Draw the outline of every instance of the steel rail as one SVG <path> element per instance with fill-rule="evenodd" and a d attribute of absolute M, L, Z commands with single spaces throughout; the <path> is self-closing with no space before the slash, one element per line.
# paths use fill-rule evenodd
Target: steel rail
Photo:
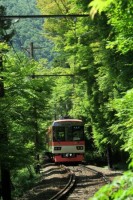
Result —
<path fill-rule="evenodd" d="M 76 181 L 75 174 L 71 171 L 69 169 L 70 176 L 69 180 L 65 187 L 62 189 L 55 195 L 51 198 L 48 200 L 58 200 L 63 198 L 74 186 Z"/>
<path fill-rule="evenodd" d="M 103 178 L 106 183 L 111 183 L 111 182 L 108 177 L 101 172 L 98 171 L 87 166 L 85 166 L 81 164 L 79 166 L 83 168 L 85 168 L 95 173 L 101 177 Z"/>

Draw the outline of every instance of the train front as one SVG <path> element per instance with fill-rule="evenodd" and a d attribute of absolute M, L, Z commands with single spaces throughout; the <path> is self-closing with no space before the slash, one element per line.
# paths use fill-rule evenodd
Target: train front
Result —
<path fill-rule="evenodd" d="M 83 123 L 81 120 L 73 119 L 63 119 L 65 120 L 60 120 L 54 121 L 52 128 L 52 133 L 53 131 L 52 137 L 53 135 L 52 142 L 52 151 L 53 157 L 55 162 L 82 162 L 84 159 L 85 148 L 84 133 L 84 128 Z"/>

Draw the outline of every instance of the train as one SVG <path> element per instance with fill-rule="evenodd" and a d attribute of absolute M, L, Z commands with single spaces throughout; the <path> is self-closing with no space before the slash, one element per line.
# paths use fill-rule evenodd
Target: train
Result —
<path fill-rule="evenodd" d="M 48 151 L 50 154 L 53 162 L 58 163 L 74 162 L 79 163 L 84 161 L 85 148 L 84 129 L 84 125 L 82 120 L 78 119 L 58 119 L 60 120 L 55 120 L 49 128 L 47 133 L 48 143 Z"/>

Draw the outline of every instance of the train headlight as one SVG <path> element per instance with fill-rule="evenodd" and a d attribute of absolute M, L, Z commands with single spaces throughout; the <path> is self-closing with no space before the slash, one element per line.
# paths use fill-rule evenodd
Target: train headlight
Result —
<path fill-rule="evenodd" d="M 54 147 L 54 150 L 61 150 L 61 147 Z"/>
<path fill-rule="evenodd" d="M 61 157 L 66 158 L 73 158 L 77 156 L 73 153 L 65 153 L 61 155 L 63 156 Z"/>
<path fill-rule="evenodd" d="M 83 150 L 83 146 L 76 146 L 77 150 Z"/>

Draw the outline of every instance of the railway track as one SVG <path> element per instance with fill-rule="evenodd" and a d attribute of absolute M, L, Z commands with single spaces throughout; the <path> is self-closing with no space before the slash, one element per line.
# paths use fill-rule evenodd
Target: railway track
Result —
<path fill-rule="evenodd" d="M 88 198 L 94 195 L 94 194 L 99 188 L 107 183 L 111 183 L 110 182 L 109 178 L 104 175 L 103 173 L 93 169 L 94 168 L 87 167 L 83 165 L 78 165 L 80 166 L 69 166 L 70 174 L 71 174 L 70 179 L 68 183 L 63 189 L 52 198 L 49 200 L 55 200 L 59 199 L 66 200 L 73 200 L 84 199 L 88 200 Z"/>
<path fill-rule="evenodd" d="M 80 166 L 70 167 L 70 169 L 75 173 L 76 179 L 75 186 L 74 186 L 72 191 L 68 194 L 66 196 L 64 199 L 65 200 L 76 200 L 80 199 L 84 200 L 88 200 L 88 198 L 92 197 L 94 194 L 99 188 L 107 183 L 110 183 L 110 180 L 102 173 L 89 167 L 87 167 L 83 165 L 78 165 Z"/>
<path fill-rule="evenodd" d="M 67 193 L 69 193 L 70 190 L 74 187 L 76 179 L 75 181 L 75 174 L 69 170 L 70 177 L 67 184 L 65 185 L 63 189 L 62 189 L 55 195 L 51 198 L 48 200 L 56 200 L 65 198 Z"/>
<path fill-rule="evenodd" d="M 101 188 L 104 184 L 110 183 L 110 179 L 107 176 L 94 166 L 76 165 L 78 166 L 67 166 L 61 165 L 57 166 L 53 164 L 47 164 L 49 165 L 45 165 L 41 170 L 41 173 L 42 179 L 38 184 L 37 186 L 31 189 L 25 197 L 20 199 L 21 200 L 62 200 L 79 200 L 77 199 L 87 200 L 94 195 L 97 190 Z M 119 174 L 114 172 L 113 172 L 108 172 L 114 176 Z"/>

